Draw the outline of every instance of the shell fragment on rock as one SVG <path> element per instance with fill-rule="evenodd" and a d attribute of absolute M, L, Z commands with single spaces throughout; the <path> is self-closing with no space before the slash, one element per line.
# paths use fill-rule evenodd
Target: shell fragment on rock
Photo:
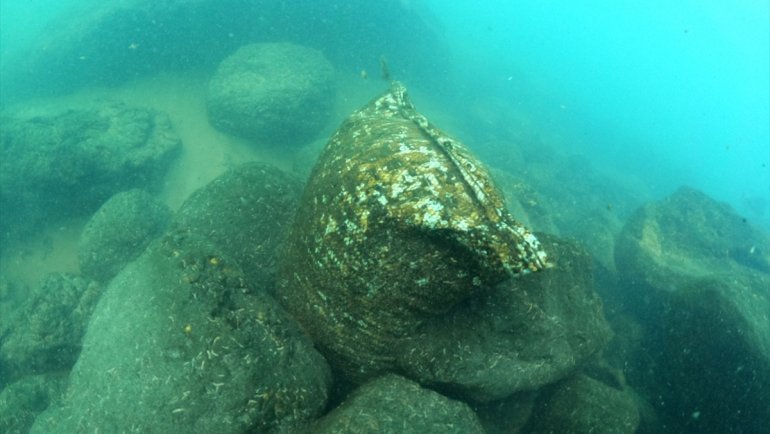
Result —
<path fill-rule="evenodd" d="M 393 353 L 400 339 L 410 336 L 425 317 L 444 312 L 475 292 L 518 274 L 545 269 L 548 260 L 536 237 L 509 215 L 484 166 L 459 142 L 439 130 L 414 109 L 402 84 L 394 82 L 390 90 L 350 116 L 331 138 L 313 170 L 300 205 L 280 274 L 279 298 L 300 321 L 336 368 L 356 383 L 393 368 Z"/>

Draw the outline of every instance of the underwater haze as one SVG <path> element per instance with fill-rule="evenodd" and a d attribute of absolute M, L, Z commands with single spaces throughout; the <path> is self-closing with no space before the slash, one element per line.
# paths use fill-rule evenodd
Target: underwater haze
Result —
<path fill-rule="evenodd" d="M 658 194 L 666 194 L 682 183 L 703 189 L 717 198 L 726 201 L 766 228 L 770 227 L 770 12 L 768 2 L 759 0 L 731 3 L 716 1 L 629 1 L 607 2 L 590 0 L 581 2 L 557 1 L 504 2 L 430 1 L 431 8 L 442 22 L 466 81 L 481 90 L 505 94 L 511 104 L 531 103 L 541 116 L 558 119 L 559 124 L 547 127 L 560 129 L 571 152 L 585 154 L 593 161 L 639 176 Z M 518 90 L 512 81 L 524 81 L 525 92 Z"/>
<path fill-rule="evenodd" d="M 684 184 L 705 190 L 719 200 L 726 201 L 757 224 L 770 229 L 770 39 L 768 2 L 756 0 L 728 4 L 717 1 L 650 2 L 550 1 L 539 2 L 465 1 L 454 2 L 402 0 L 402 8 L 415 11 L 447 39 L 451 53 L 444 64 L 437 63 L 428 71 L 411 71 L 412 78 L 422 73 L 424 81 L 449 81 L 450 88 L 441 85 L 438 94 L 454 107 L 463 90 L 478 96 L 490 95 L 527 114 L 544 123 L 538 126 L 563 136 L 565 151 L 588 156 L 591 161 L 639 177 L 659 197 Z M 2 0 L 0 19 L 0 49 L 5 55 L 23 51 L 57 13 L 74 5 L 81 7 L 104 2 Z M 325 10 L 334 15 L 335 1 L 323 2 L 288 2 L 289 7 L 307 7 L 321 21 Z M 399 65 L 399 57 L 409 57 L 409 46 L 391 55 L 393 65 Z M 378 9 L 364 0 L 357 8 Z M 371 61 L 358 64 L 375 69 Z M 5 93 L 13 92 L 6 83 Z"/>
<path fill-rule="evenodd" d="M 766 432 L 770 413 L 770 6 L 767 1 L 625 0 L 0 0 L 0 433 L 156 432 L 227 433 L 479 433 L 746 434 Z"/>

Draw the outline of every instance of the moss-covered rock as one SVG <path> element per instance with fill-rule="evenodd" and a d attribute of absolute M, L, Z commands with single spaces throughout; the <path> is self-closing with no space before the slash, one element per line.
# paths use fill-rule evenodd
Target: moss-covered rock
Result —
<path fill-rule="evenodd" d="M 470 298 L 445 315 L 425 320 L 414 335 L 404 339 L 396 353 L 400 368 L 419 381 L 465 398 L 483 401 L 502 399 L 516 392 L 536 390 L 569 374 L 599 352 L 611 338 L 611 332 L 602 312 L 602 304 L 593 287 L 592 261 L 588 253 L 575 243 L 540 233 L 540 239 L 554 267 L 539 274 L 525 275 Z"/>
<path fill-rule="evenodd" d="M 222 131 L 263 144 L 272 145 L 301 145 L 312 139 L 327 124 L 334 101 L 334 68 L 319 50 L 288 43 L 261 43 L 244 46 L 222 61 L 209 83 L 207 98 L 207 110 L 212 124 Z"/>
<path fill-rule="evenodd" d="M 461 402 L 452 400 L 399 376 L 391 374 L 381 377 L 363 385 L 350 394 L 344 402 L 315 424 L 308 432 L 313 434 L 332 433 L 336 434 L 393 433 L 411 434 L 432 433 L 482 434 L 484 431 L 477 417 L 467 405 Z"/>
<path fill-rule="evenodd" d="M 665 423 L 679 432 L 761 432 L 770 418 L 770 295 L 770 237 L 749 224 L 728 206 L 717 202 L 697 190 L 683 188 L 669 197 L 642 207 L 630 219 L 617 241 L 616 257 L 627 302 L 626 310 L 637 317 L 647 331 L 648 363 L 638 369 L 654 373 L 655 383 L 647 375 L 641 389 L 653 394 L 647 399 L 655 405 Z"/>
<path fill-rule="evenodd" d="M 171 233 L 156 241 L 137 259 L 120 272 L 105 291 L 91 319 L 81 355 L 71 374 L 64 399 L 39 416 L 31 433 L 118 432 L 130 429 L 139 432 L 215 432 L 222 433 L 271 432 L 317 416 L 324 406 L 330 381 L 329 368 L 292 320 L 268 294 L 246 287 L 244 275 L 234 258 L 198 235 Z"/>
<path fill-rule="evenodd" d="M 93 281 L 77 276 L 61 273 L 52 273 L 44 278 L 40 284 L 15 315 L 4 316 L 0 324 L 0 388 L 7 383 L 13 382 L 25 376 L 50 373 L 66 372 L 73 366 L 80 353 L 89 318 L 101 294 L 101 287 Z"/>
<path fill-rule="evenodd" d="M 223 174 L 191 195 L 176 213 L 172 226 L 176 230 L 200 234 L 233 256 L 241 266 L 251 285 L 269 291 L 273 289 L 280 251 L 287 235 L 297 207 L 302 186 L 296 178 L 272 166 L 262 163 L 247 163 Z"/>
<path fill-rule="evenodd" d="M 143 190 L 135 189 L 116 194 L 103 204 L 91 218 L 85 227 L 78 243 L 78 256 L 81 273 L 101 282 L 106 282 L 119 272 L 121 268 L 140 254 L 154 238 L 163 233 L 171 218 L 171 212 L 165 205 Z"/>
<path fill-rule="evenodd" d="M 63 112 L 55 109 L 21 109 L 11 112 L 5 111 L 0 118 L 0 206 L 3 210 L 2 235 L 29 232 L 44 220 L 49 224 L 65 217 L 90 215 L 114 194 L 134 188 L 152 189 L 157 187 L 171 162 L 181 148 L 181 142 L 176 136 L 166 115 L 146 109 L 109 103 L 91 105 Z"/>

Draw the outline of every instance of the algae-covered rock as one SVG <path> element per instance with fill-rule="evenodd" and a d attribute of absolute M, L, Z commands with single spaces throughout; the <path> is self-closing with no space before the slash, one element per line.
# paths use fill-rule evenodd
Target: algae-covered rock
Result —
<path fill-rule="evenodd" d="M 392 89 L 349 117 L 329 141 L 310 178 L 301 201 L 280 273 L 279 298 L 311 335 L 333 365 L 354 382 L 360 382 L 396 368 L 400 342 L 414 334 L 421 323 L 432 316 L 444 313 L 456 304 L 507 278 L 545 268 L 548 261 L 535 236 L 510 217 L 485 168 L 458 142 L 431 125 L 425 117 L 416 112 L 401 84 L 394 82 Z"/>
<path fill-rule="evenodd" d="M 313 434 L 332 433 L 338 434 L 391 433 L 435 433 L 480 434 L 485 432 L 477 417 L 467 405 L 461 402 L 452 400 L 399 376 L 390 374 L 379 378 L 363 385 L 348 396 L 345 402 L 325 416 L 308 431 Z"/>
<path fill-rule="evenodd" d="M 269 145 L 301 145 L 313 138 L 327 123 L 333 105 L 334 89 L 334 68 L 319 50 L 288 43 L 261 43 L 243 46 L 222 62 L 209 83 L 207 98 L 207 107 L 210 120 L 216 128 L 234 135 Z"/>
<path fill-rule="evenodd" d="M 29 231 L 43 220 L 50 223 L 67 216 L 88 216 L 114 194 L 134 188 L 154 189 L 163 177 L 168 166 L 181 147 L 181 142 L 176 136 L 166 115 L 152 110 L 109 103 L 86 106 L 61 112 L 55 109 L 22 109 L 4 112 L 0 118 L 0 206 L 3 211 L 2 234 Z"/>
<path fill-rule="evenodd" d="M 648 356 L 654 360 L 646 369 L 653 369 L 659 386 L 645 385 L 645 389 L 655 391 L 649 401 L 658 405 L 657 410 L 666 422 L 680 432 L 761 432 L 770 418 L 770 250 L 770 237 L 749 224 L 730 208 L 693 189 L 683 188 L 669 197 L 642 207 L 630 219 L 617 240 L 616 260 L 626 292 L 628 311 L 638 317 L 653 339 Z"/>
<path fill-rule="evenodd" d="M 0 389 L 6 384 L 28 375 L 65 372 L 72 367 L 80 353 L 90 314 L 94 309 L 101 293 L 101 287 L 94 282 L 81 277 L 63 273 L 52 273 L 44 278 L 39 286 L 15 315 L 3 316 L 0 322 Z"/>
<path fill-rule="evenodd" d="M 317 416 L 324 406 L 330 381 L 329 367 L 281 307 L 267 294 L 247 288 L 241 268 L 229 254 L 198 235 L 187 233 L 170 233 L 152 243 L 140 257 L 121 271 L 111 282 L 97 305 L 84 340 L 82 353 L 71 374 L 68 389 L 63 400 L 39 416 L 31 433 L 109 432 L 213 432 L 222 433 L 271 432 Z"/>
<path fill-rule="evenodd" d="M 66 387 L 67 377 L 58 372 L 36 375 L 28 375 L 0 389 L 0 432 L 9 434 L 28 433 L 38 414 L 42 413 L 50 404 L 61 396 Z"/>
<path fill-rule="evenodd" d="M 116 194 L 103 204 L 91 218 L 85 227 L 78 243 L 78 256 L 81 272 L 97 281 L 106 282 L 120 271 L 122 267 L 139 255 L 154 238 L 162 234 L 171 218 L 171 212 L 165 205 L 143 190 L 135 189 Z"/>
<path fill-rule="evenodd" d="M 261 163 L 247 163 L 225 173 L 191 195 L 177 212 L 172 225 L 175 230 L 193 232 L 201 235 L 227 252 L 240 264 L 251 285 L 269 290 L 273 288 L 280 249 L 286 237 L 298 203 L 302 187 L 297 179 L 274 167 Z"/>
<path fill-rule="evenodd" d="M 477 294 L 444 315 L 425 320 L 413 335 L 402 340 L 394 353 L 402 370 L 419 381 L 463 397 L 481 401 L 502 399 L 516 392 L 536 390 L 569 374 L 587 361 L 604 347 L 612 335 L 603 314 L 601 301 L 594 290 L 591 259 L 588 253 L 575 243 L 543 234 L 538 234 L 554 267 L 541 274 L 531 274 L 507 281 L 497 287 Z"/>

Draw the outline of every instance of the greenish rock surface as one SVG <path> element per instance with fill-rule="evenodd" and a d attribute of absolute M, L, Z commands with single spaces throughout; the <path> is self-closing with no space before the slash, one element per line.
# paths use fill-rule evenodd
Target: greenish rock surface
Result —
<path fill-rule="evenodd" d="M 177 230 L 201 234 L 232 256 L 240 264 L 251 285 L 269 290 L 273 289 L 280 249 L 287 235 L 297 207 L 302 188 L 300 181 L 275 167 L 261 163 L 247 163 L 223 174 L 191 195 L 177 212 L 171 225 Z"/>
<path fill-rule="evenodd" d="M 0 118 L 0 207 L 3 211 L 2 236 L 9 234 L 26 235 L 44 221 L 49 224 L 65 217 L 90 215 L 115 193 L 135 188 L 153 189 L 157 187 L 166 170 L 181 148 L 181 142 L 176 136 L 167 115 L 158 112 L 117 103 L 96 103 L 63 111 L 55 108 L 23 109 L 3 112 Z"/>
<path fill-rule="evenodd" d="M 258 43 L 244 46 L 222 61 L 209 83 L 206 101 L 210 122 L 217 128 L 225 132 L 266 145 L 301 145 L 312 139 L 327 123 L 334 101 L 334 68 L 320 51 L 299 45 L 284 43 Z"/>
<path fill-rule="evenodd" d="M 152 240 L 163 233 L 171 218 L 171 212 L 165 205 L 143 190 L 133 189 L 113 196 L 99 208 L 86 225 L 78 242 L 78 256 L 81 273 L 100 282 L 106 282 L 119 272 L 121 268 L 140 254 Z"/>
<path fill-rule="evenodd" d="M 639 415 L 632 395 L 621 389 L 613 387 L 583 374 L 578 374 L 562 381 L 546 392 L 542 393 L 530 424 L 525 431 L 529 434 L 565 434 L 572 433 L 623 434 L 632 434 L 636 432 L 639 422 Z"/>
<path fill-rule="evenodd" d="M 547 256 L 536 237 L 509 214 L 499 193 L 482 163 L 461 143 L 439 130 L 414 108 L 403 85 L 394 81 L 388 91 L 348 117 L 328 142 L 313 171 L 303 195 L 279 271 L 278 299 L 301 323 L 342 378 L 357 384 L 399 368 L 404 342 L 416 334 L 421 324 L 445 313 L 463 301 L 480 296 L 486 288 L 517 275 L 540 271 L 548 266 Z"/>
<path fill-rule="evenodd" d="M 273 432 L 318 415 L 324 406 L 331 378 L 327 365 L 291 319 L 268 294 L 245 287 L 245 277 L 234 259 L 204 238 L 191 234 L 171 233 L 156 241 L 135 261 L 122 270 L 111 282 L 97 305 L 84 340 L 82 353 L 71 373 L 68 389 L 63 399 L 37 418 L 31 433 L 110 432 L 215 432 L 220 433 Z"/>
<path fill-rule="evenodd" d="M 482 434 L 484 430 L 478 418 L 466 404 L 452 400 L 400 376 L 389 374 L 362 385 L 350 394 L 342 404 L 325 416 L 306 432 L 314 434 L 331 433 L 339 434 L 391 433 Z"/>
<path fill-rule="evenodd" d="M 482 401 L 502 399 L 516 392 L 536 390 L 569 374 L 596 355 L 609 341 L 611 332 L 602 312 L 602 302 L 594 291 L 591 258 L 577 243 L 542 234 L 537 234 L 554 266 L 542 273 L 525 275 L 479 293 L 459 304 L 447 314 L 425 320 L 417 333 L 401 342 L 396 353 L 400 369 L 418 381 L 466 398 Z"/>
<path fill-rule="evenodd" d="M 640 320 L 647 333 L 647 359 L 629 361 L 637 371 L 645 372 L 640 388 L 672 432 L 761 432 L 770 418 L 770 282 L 770 237 L 749 224 L 728 206 L 715 201 L 698 191 L 683 187 L 669 197 L 642 207 L 631 218 L 617 240 L 616 259 L 627 304 L 626 310 Z M 649 372 L 653 372 L 656 382 L 649 382 Z"/>
<path fill-rule="evenodd" d="M 11 315 L 4 315 L 0 320 L 0 387 L 29 375 L 64 372 L 70 369 L 76 361 L 81 350 L 83 337 L 86 331 L 89 317 L 93 311 L 101 294 L 102 288 L 94 282 L 81 277 L 63 273 L 52 273 L 44 278 L 41 283 L 25 301 L 20 310 Z"/>
<path fill-rule="evenodd" d="M 0 391 L 0 432 L 7 434 L 19 434 L 28 433 L 38 414 L 42 413 L 50 404 L 61 396 L 66 388 L 67 380 L 66 376 L 59 373 L 30 375 L 4 387 Z"/>

